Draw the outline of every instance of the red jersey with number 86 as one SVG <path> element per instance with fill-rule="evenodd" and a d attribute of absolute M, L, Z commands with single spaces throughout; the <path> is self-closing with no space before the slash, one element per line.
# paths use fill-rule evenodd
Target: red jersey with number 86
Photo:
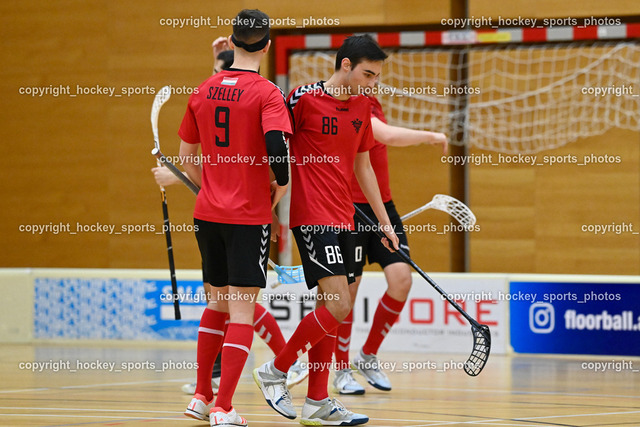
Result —
<path fill-rule="evenodd" d="M 291 190 L 290 227 L 305 225 L 325 225 L 338 228 L 353 229 L 353 220 L 354 210 L 351 191 L 351 181 L 357 153 L 367 151 L 373 146 L 374 140 L 370 122 L 371 108 L 368 98 L 362 95 L 350 97 L 347 101 L 338 100 L 327 93 L 322 82 L 296 88 L 287 99 L 288 106 L 292 109 L 295 127 L 295 132 L 290 141 L 292 179 Z"/>
<path fill-rule="evenodd" d="M 178 133 L 182 140 L 191 144 L 201 144 L 202 156 L 202 187 L 197 198 L 194 213 L 195 218 L 206 221 L 233 224 L 257 225 L 272 223 L 269 171 L 269 164 L 264 134 L 274 130 L 291 134 L 291 120 L 282 91 L 274 84 L 253 71 L 229 69 L 218 73 L 208 79 L 190 96 L 187 109 Z"/>

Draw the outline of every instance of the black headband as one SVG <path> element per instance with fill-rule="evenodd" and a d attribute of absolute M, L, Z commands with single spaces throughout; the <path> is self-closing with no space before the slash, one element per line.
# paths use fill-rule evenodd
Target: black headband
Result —
<path fill-rule="evenodd" d="M 234 44 L 235 45 L 249 52 L 255 52 L 263 49 L 267 44 L 270 38 L 269 36 L 269 32 L 268 30 L 264 37 L 260 40 L 254 43 L 250 44 L 245 43 L 236 39 L 234 35 L 231 36 L 231 39 Z"/>

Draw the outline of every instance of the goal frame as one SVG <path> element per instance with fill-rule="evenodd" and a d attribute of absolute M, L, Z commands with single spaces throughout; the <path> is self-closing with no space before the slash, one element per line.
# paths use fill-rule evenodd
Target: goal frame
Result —
<path fill-rule="evenodd" d="M 394 49 L 411 48 L 440 47 L 444 46 L 461 48 L 471 46 L 494 45 L 514 45 L 556 43 L 584 41 L 620 41 L 640 38 L 640 23 L 622 23 L 618 25 L 592 25 L 588 26 L 520 27 L 492 28 L 468 30 L 412 31 L 370 31 L 334 32 L 306 34 L 282 34 L 274 37 L 275 48 L 274 63 L 276 84 L 287 94 L 293 88 L 289 88 L 289 58 L 295 51 L 328 50 L 335 50 L 339 48 L 346 37 L 356 34 L 370 34 L 381 47 Z M 281 235 L 278 247 L 278 260 L 281 265 L 291 265 L 291 241 L 288 232 L 288 209 L 279 208 L 279 216 L 281 220 Z M 468 250 L 469 246 L 468 233 L 461 233 L 457 241 L 453 242 L 452 253 L 454 257 L 455 271 L 469 271 Z M 468 205 L 468 175 L 465 167 L 461 173 L 453 195 Z M 461 154 L 468 148 L 465 142 L 461 148 L 452 146 L 452 150 L 461 150 Z M 288 202 L 288 196 L 283 201 Z"/>
<path fill-rule="evenodd" d="M 416 31 L 372 32 L 367 31 L 346 33 L 325 33 L 301 35 L 279 35 L 275 37 L 275 81 L 286 93 L 293 88 L 288 88 L 289 57 L 293 51 L 304 50 L 321 50 L 338 49 L 345 38 L 354 34 L 370 34 L 382 48 L 416 48 L 432 46 L 454 46 L 500 44 L 515 44 L 607 40 L 620 40 L 640 38 L 640 23 L 623 24 L 618 25 L 539 27 L 529 28 L 523 27 L 469 30 Z"/>

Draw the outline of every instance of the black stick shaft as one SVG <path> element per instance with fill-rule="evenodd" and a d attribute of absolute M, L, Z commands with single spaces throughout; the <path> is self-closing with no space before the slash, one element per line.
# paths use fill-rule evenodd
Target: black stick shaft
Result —
<path fill-rule="evenodd" d="M 453 300 L 449 296 L 436 282 L 431 279 L 401 248 L 395 251 L 407 263 L 421 276 L 444 298 L 473 325 L 477 327 L 480 327 L 479 323 L 467 313 Z M 372 221 L 361 209 L 354 205 L 355 210 L 358 217 L 370 226 L 380 238 L 386 238 L 379 228 L 379 226 Z"/>
<path fill-rule="evenodd" d="M 170 277 L 172 289 L 175 320 L 181 320 L 181 316 L 178 298 L 177 279 L 176 281 L 175 267 L 170 229 L 170 224 L 166 197 L 166 193 L 162 190 L 162 205 L 164 220 L 164 224 L 163 224 L 166 241 L 170 273 Z"/>

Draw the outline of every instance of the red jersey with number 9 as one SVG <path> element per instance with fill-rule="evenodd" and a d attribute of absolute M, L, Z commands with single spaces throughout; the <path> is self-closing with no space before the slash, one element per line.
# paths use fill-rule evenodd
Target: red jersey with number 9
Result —
<path fill-rule="evenodd" d="M 270 131 L 282 131 L 291 134 L 291 120 L 282 91 L 274 84 L 253 71 L 230 69 L 218 73 L 208 79 L 190 96 L 187 109 L 178 133 L 183 142 L 202 145 L 202 187 L 197 198 L 194 213 L 195 218 L 211 222 L 252 225 L 268 224 L 272 222 L 269 171 L 269 164 L 264 135 Z"/>
<path fill-rule="evenodd" d="M 290 139 L 292 180 L 291 189 L 290 227 L 305 225 L 324 225 L 352 230 L 354 210 L 351 191 L 351 182 L 356 154 L 370 149 L 374 143 L 370 120 L 371 108 L 369 99 L 363 95 L 350 97 L 347 101 L 338 100 L 327 93 L 322 82 L 296 88 L 288 97 L 287 102 L 293 113 L 295 128 L 294 134 Z"/>

